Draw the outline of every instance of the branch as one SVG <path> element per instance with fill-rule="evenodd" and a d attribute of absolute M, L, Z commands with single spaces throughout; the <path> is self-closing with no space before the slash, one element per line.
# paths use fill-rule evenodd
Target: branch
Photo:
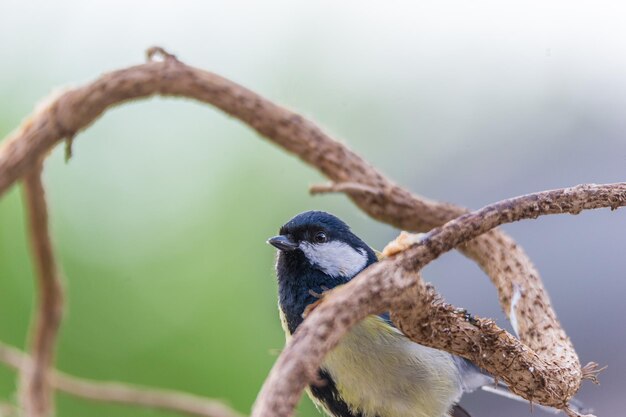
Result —
<path fill-rule="evenodd" d="M 347 195 L 365 212 L 376 219 L 402 229 L 412 231 L 427 231 L 466 213 L 465 209 L 451 204 L 435 202 L 413 194 L 395 184 L 341 143 L 333 139 L 313 123 L 299 115 L 275 104 L 247 89 L 215 74 L 185 65 L 174 56 L 157 47 L 148 51 L 149 59 L 159 55 L 162 60 L 107 73 L 85 86 L 72 89 L 52 98 L 29 118 L 0 147 L 0 195 L 63 138 L 71 138 L 92 123 L 108 108 L 134 99 L 145 98 L 155 95 L 188 97 L 212 105 L 242 121 L 272 142 L 316 168 L 336 184 L 350 183 L 373 192 L 351 192 Z M 536 339 L 533 345 L 538 345 L 540 337 L 533 329 L 551 326 L 547 338 L 551 340 L 565 340 L 567 352 L 574 350 L 557 320 L 537 271 L 522 249 L 507 235 L 499 231 L 492 231 L 459 247 L 464 254 L 475 260 L 491 279 L 497 289 L 500 303 L 507 316 L 519 323 L 519 334 L 524 335 L 526 340 Z M 528 280 L 534 281 L 533 289 L 512 310 L 511 303 L 515 289 Z M 517 311 L 536 304 L 544 306 L 539 314 L 528 317 L 517 317 Z"/>
<path fill-rule="evenodd" d="M 33 359 L 29 366 L 22 369 L 21 394 L 21 401 L 26 417 L 45 417 L 51 415 L 53 410 L 53 395 L 49 381 L 49 370 L 53 365 L 55 353 L 55 343 L 61 320 L 63 305 L 62 286 L 58 273 L 48 230 L 48 218 L 44 191 L 41 176 L 43 166 L 40 160 L 24 178 L 24 188 L 29 219 L 30 238 L 37 278 L 38 292 L 38 300 L 36 304 L 36 315 L 31 331 Z"/>
<path fill-rule="evenodd" d="M 143 406 L 158 409 L 173 411 L 192 416 L 207 417 L 243 417 L 242 415 L 218 401 L 190 394 L 169 390 L 147 388 L 114 382 L 100 382 L 74 377 L 56 370 L 52 370 L 50 380 L 52 386 L 59 390 L 78 397 L 90 400 L 111 403 L 116 403 L 134 406 Z M 0 342 L 0 361 L 14 369 L 23 371 L 29 367 L 32 359 L 17 349 Z"/>
<path fill-rule="evenodd" d="M 82 87 L 71 89 L 52 99 L 25 122 L 0 148 L 0 194 L 25 173 L 56 144 L 64 138 L 73 138 L 75 134 L 88 126 L 109 107 L 131 100 L 155 95 L 188 97 L 211 104 L 244 122 L 271 141 L 319 170 L 336 184 L 359 184 L 359 190 L 344 187 L 349 197 L 362 209 L 374 218 L 402 229 L 413 231 L 427 231 L 466 213 L 465 209 L 449 204 L 435 202 L 413 194 L 395 184 L 349 149 L 326 134 L 313 123 L 220 76 L 185 65 L 160 48 L 153 48 L 148 55 L 152 58 L 158 56 L 161 60 L 105 74 L 93 82 Z M 490 277 L 498 291 L 500 303 L 508 316 L 517 322 L 520 337 L 531 347 L 552 346 L 559 344 L 567 363 L 571 365 L 574 375 L 580 375 L 580 365 L 570 341 L 560 326 L 537 272 L 525 253 L 508 236 L 498 231 L 491 231 L 459 246 L 460 250 L 479 264 Z M 513 296 L 520 287 L 524 296 L 512 306 Z"/>
<path fill-rule="evenodd" d="M 576 214 L 583 210 L 605 207 L 615 208 L 626 205 L 626 183 L 608 185 L 585 185 L 533 194 L 502 201 L 456 219 L 426 234 L 408 249 L 372 265 L 347 284 L 337 288 L 326 295 L 299 327 L 277 361 L 265 382 L 254 407 L 252 417 L 287 417 L 291 415 L 304 387 L 315 380 L 317 371 L 325 355 L 338 344 L 341 337 L 359 321 L 368 315 L 390 310 L 392 319 L 406 335 L 420 344 L 445 350 L 471 360 L 507 383 L 512 391 L 530 400 L 571 412 L 566 404 L 579 388 L 582 375 L 575 352 L 566 350 L 569 340 L 552 341 L 544 338 L 544 333 L 550 333 L 550 329 L 536 328 L 537 338 L 519 341 L 489 320 L 468 321 L 453 306 L 442 303 L 433 289 L 420 279 L 419 270 L 442 254 L 502 224 L 549 214 L 567 213 Z M 534 315 L 543 310 L 543 305 L 521 309 L 521 317 Z M 527 280 L 522 290 L 522 299 L 528 292 L 535 291 L 535 280 Z M 536 353 L 521 342 L 533 343 L 538 339 L 546 344 L 538 345 Z"/>

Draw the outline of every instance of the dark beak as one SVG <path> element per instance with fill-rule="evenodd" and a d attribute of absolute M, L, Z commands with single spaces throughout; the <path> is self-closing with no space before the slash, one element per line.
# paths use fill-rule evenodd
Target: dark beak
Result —
<path fill-rule="evenodd" d="M 299 247 L 298 243 L 291 241 L 288 237 L 281 235 L 270 238 L 267 242 L 278 249 L 282 251 L 293 251 Z"/>

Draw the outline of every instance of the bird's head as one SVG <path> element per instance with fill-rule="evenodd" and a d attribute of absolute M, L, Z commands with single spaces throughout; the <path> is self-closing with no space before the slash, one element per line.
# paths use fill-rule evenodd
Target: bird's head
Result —
<path fill-rule="evenodd" d="M 367 266 L 376 261 L 376 255 L 372 249 L 350 230 L 348 226 L 338 218 L 328 213 L 321 211 L 307 211 L 296 216 L 280 228 L 279 235 L 268 239 L 268 243 L 279 249 L 279 263 L 285 271 L 291 275 L 311 271 L 319 271 L 331 277 L 347 281 Z"/>

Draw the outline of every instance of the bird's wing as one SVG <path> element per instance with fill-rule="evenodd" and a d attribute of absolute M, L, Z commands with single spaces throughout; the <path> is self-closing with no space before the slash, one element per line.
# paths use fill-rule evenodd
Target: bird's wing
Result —
<path fill-rule="evenodd" d="M 379 317 L 389 325 L 395 328 L 397 327 L 393 324 L 393 323 L 390 318 L 390 314 L 389 312 L 385 312 L 378 315 L 378 317 Z"/>
<path fill-rule="evenodd" d="M 486 385 L 495 383 L 493 377 L 468 360 L 454 354 L 450 354 L 455 364 L 461 378 L 462 386 L 464 392 L 471 392 Z M 403 332 L 394 325 L 390 318 L 390 312 L 385 312 L 378 315 L 378 317 L 394 330 L 406 337 Z"/>
<path fill-rule="evenodd" d="M 467 393 L 472 392 L 481 387 L 495 384 L 493 376 L 480 368 L 472 362 L 459 356 L 452 355 L 462 381 L 463 391 Z"/>
<path fill-rule="evenodd" d="M 529 401 L 510 391 L 506 385 L 502 383 L 498 383 L 498 385 L 486 385 L 480 388 L 484 391 L 491 393 L 507 398 L 525 403 L 529 403 Z M 575 398 L 571 398 L 569 401 L 569 406 L 572 410 L 580 415 L 592 414 L 593 410 L 587 407 L 579 400 Z M 532 403 L 532 407 L 537 407 L 549 413 L 558 414 L 562 411 L 556 408 L 555 408 Z"/>
<path fill-rule="evenodd" d="M 449 417 L 471 417 L 469 413 L 459 405 L 455 405 L 450 412 Z"/>
<path fill-rule="evenodd" d="M 455 355 L 451 355 L 456 363 L 463 385 L 463 391 L 468 393 L 480 388 L 485 391 L 491 393 L 507 398 L 528 403 L 528 401 L 510 391 L 506 385 L 499 380 L 497 384 L 492 375 L 480 368 L 470 361 L 464 358 Z M 586 407 L 578 400 L 573 397 L 570 401 L 570 407 L 581 414 L 587 414 L 592 411 Z M 393 323 L 388 312 L 380 313 L 378 317 L 398 332 L 403 333 Z M 456 406 L 451 417 L 470 417 L 461 407 Z M 560 410 L 550 407 L 534 405 L 544 410 L 553 413 L 559 413 Z M 456 411 L 457 407 L 461 411 Z M 455 413 L 465 413 L 463 414 L 453 414 Z"/>

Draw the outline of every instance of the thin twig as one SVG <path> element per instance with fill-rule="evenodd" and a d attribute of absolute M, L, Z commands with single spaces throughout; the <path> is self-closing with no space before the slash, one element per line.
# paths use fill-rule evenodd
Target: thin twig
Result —
<path fill-rule="evenodd" d="M 101 382 L 75 377 L 52 369 L 50 380 L 52 386 L 59 390 L 84 399 L 109 403 L 118 403 L 133 406 L 140 406 L 173 411 L 192 416 L 207 417 L 243 417 L 242 415 L 219 401 L 185 393 L 169 390 L 149 388 L 115 382 Z M 15 348 L 0 342 L 0 362 L 5 364 L 17 370 L 23 370 L 27 368 L 31 360 L 28 356 Z"/>
<path fill-rule="evenodd" d="M 53 411 L 53 394 L 49 381 L 49 369 L 53 366 L 55 353 L 55 343 L 62 316 L 63 304 L 62 286 L 58 273 L 48 229 L 48 217 L 44 191 L 41 179 L 43 164 L 40 160 L 24 178 L 24 186 L 29 222 L 30 239 L 38 285 L 38 298 L 34 322 L 31 331 L 32 355 L 33 359 L 31 365 L 22 369 L 21 393 L 20 397 L 25 416 L 30 417 L 45 417 L 51 415 Z"/>
<path fill-rule="evenodd" d="M 456 246 L 502 224 L 549 214 L 567 213 L 576 214 L 583 210 L 605 207 L 616 208 L 626 205 L 626 183 L 604 185 L 586 185 L 532 194 L 495 203 L 475 212 L 460 217 L 426 234 L 410 248 L 369 267 L 350 282 L 328 293 L 299 327 L 282 353 L 266 380 L 253 409 L 253 417 L 269 416 L 278 417 L 290 417 L 304 387 L 315 380 L 316 371 L 327 353 L 338 344 L 342 336 L 353 326 L 368 315 L 391 310 L 392 318 L 404 333 L 418 343 L 448 351 L 466 357 L 506 382 L 512 391 L 528 399 L 543 405 L 569 410 L 567 403 L 577 391 L 581 382 L 582 373 L 576 355 L 557 348 L 563 346 L 565 341 L 556 346 L 549 345 L 536 353 L 489 320 L 467 321 L 455 307 L 441 303 L 438 295 L 420 279 L 419 272 L 425 265 Z M 526 288 L 531 290 L 535 282 L 524 282 Z M 516 361 L 510 362 L 509 357 L 515 357 Z"/>

